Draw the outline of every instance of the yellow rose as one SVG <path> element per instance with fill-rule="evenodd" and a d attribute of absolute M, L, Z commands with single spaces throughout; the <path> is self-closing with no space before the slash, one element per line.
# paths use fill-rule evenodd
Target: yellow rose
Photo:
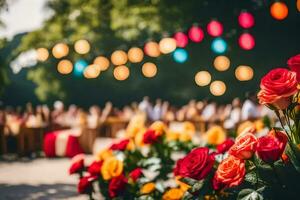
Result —
<path fill-rule="evenodd" d="M 136 146 L 141 147 L 145 145 L 143 142 L 144 133 L 146 132 L 146 129 L 141 129 L 135 136 L 135 138 L 134 138 Z"/>
<path fill-rule="evenodd" d="M 101 168 L 101 173 L 104 180 L 110 180 L 111 178 L 119 176 L 123 171 L 123 163 L 114 157 L 110 157 L 112 158 L 107 158 L 104 162 Z"/>
<path fill-rule="evenodd" d="M 96 160 L 100 161 L 102 160 L 106 160 L 108 158 L 113 157 L 113 154 L 112 150 L 108 149 L 105 149 L 101 151 L 96 155 Z"/>
<path fill-rule="evenodd" d="M 264 128 L 264 124 L 262 120 L 257 120 L 255 121 L 254 122 L 254 126 L 255 124 L 256 131 L 260 131 Z"/>
<path fill-rule="evenodd" d="M 135 145 L 133 140 L 131 139 L 130 138 L 129 142 L 126 147 L 127 150 L 131 151 L 135 149 Z"/>
<path fill-rule="evenodd" d="M 183 142 L 186 142 L 191 140 L 192 138 L 192 137 L 191 133 L 187 132 L 184 132 L 179 135 L 179 140 Z"/>
<path fill-rule="evenodd" d="M 142 194 L 148 194 L 154 191 L 155 189 L 155 184 L 152 182 L 150 182 L 145 184 L 141 187 L 140 192 Z"/>
<path fill-rule="evenodd" d="M 172 188 L 166 192 L 163 196 L 163 200 L 179 200 L 183 197 L 184 193 L 181 189 L 177 188 Z"/>
<path fill-rule="evenodd" d="M 173 131 L 167 131 L 166 136 L 167 141 L 174 141 L 178 139 L 180 134 L 180 133 Z"/>
<path fill-rule="evenodd" d="M 180 181 L 181 176 L 180 178 L 180 176 L 176 176 L 175 178 L 176 182 L 180 187 L 181 190 L 185 192 L 186 191 L 190 188 L 192 187 L 190 186 L 189 185 L 185 183 Z"/>
<path fill-rule="evenodd" d="M 221 126 L 214 126 L 210 128 L 206 133 L 206 135 L 207 143 L 213 145 L 217 145 L 223 143 L 226 139 L 226 134 L 224 130 Z"/>
<path fill-rule="evenodd" d="M 157 135 L 161 135 L 165 132 L 166 132 L 167 127 L 164 123 L 160 121 L 157 121 L 153 123 L 149 128 L 153 130 L 155 130 Z"/>
<path fill-rule="evenodd" d="M 183 125 L 184 131 L 185 131 L 193 135 L 194 133 L 195 135 L 196 129 L 193 123 L 192 123 L 188 121 L 186 121 L 186 123 L 185 121 Z"/>
<path fill-rule="evenodd" d="M 237 131 L 237 136 L 238 136 L 247 128 L 255 128 L 255 124 L 253 122 L 249 121 L 246 121 L 242 123 L 238 126 Z"/>

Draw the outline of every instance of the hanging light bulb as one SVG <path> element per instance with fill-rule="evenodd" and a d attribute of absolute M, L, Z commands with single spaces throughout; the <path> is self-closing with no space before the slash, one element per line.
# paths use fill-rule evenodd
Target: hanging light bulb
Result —
<path fill-rule="evenodd" d="M 73 69 L 73 65 L 72 62 L 66 59 L 62 60 L 58 63 L 57 68 L 58 72 L 62 74 L 67 74 L 71 73 Z"/>
<path fill-rule="evenodd" d="M 253 36 L 251 34 L 247 33 L 244 33 L 239 37 L 238 42 L 240 47 L 245 50 L 250 50 L 254 48 L 255 44 L 255 40 Z"/>
<path fill-rule="evenodd" d="M 67 54 L 68 56 L 69 51 L 69 47 L 64 43 L 59 43 L 55 45 L 52 49 L 52 53 L 54 57 L 58 59 L 66 56 Z"/>
<path fill-rule="evenodd" d="M 103 56 L 99 56 L 95 58 L 93 63 L 98 65 L 99 66 L 101 71 L 104 71 L 108 69 L 110 64 L 109 60 L 105 57 Z"/>
<path fill-rule="evenodd" d="M 47 49 L 45 48 L 39 48 L 36 50 L 37 56 L 37 60 L 43 62 L 47 60 L 49 56 L 49 53 Z"/>
<path fill-rule="evenodd" d="M 252 79 L 254 75 L 254 71 L 253 70 L 250 66 L 241 65 L 236 68 L 235 73 L 236 78 L 240 81 L 248 81 Z"/>
<path fill-rule="evenodd" d="M 99 68 L 97 64 L 93 64 L 88 66 L 84 69 L 84 73 L 83 74 L 85 78 L 90 79 L 97 78 L 100 74 L 101 70 Z"/>
<path fill-rule="evenodd" d="M 88 65 L 88 64 L 84 59 L 80 59 L 76 61 L 74 67 L 74 74 L 77 76 L 81 76 L 83 74 L 84 70 Z"/>
<path fill-rule="evenodd" d="M 217 96 L 222 96 L 226 91 L 226 86 L 224 82 L 220 81 L 213 81 L 210 86 L 210 93 L 211 91 L 212 95 Z"/>
<path fill-rule="evenodd" d="M 188 42 L 188 38 L 186 34 L 182 32 L 178 32 L 174 35 L 174 39 L 176 40 L 177 47 L 179 47 L 183 48 L 187 46 Z"/>
<path fill-rule="evenodd" d="M 119 80 L 120 81 L 126 80 L 129 76 L 130 74 L 129 68 L 124 65 L 119 66 L 115 67 L 113 74 L 114 74 L 115 79 Z"/>
<path fill-rule="evenodd" d="M 224 56 L 218 56 L 214 59 L 214 63 L 213 63 L 215 68 L 219 71 L 225 71 L 229 69 L 230 65 L 230 61 L 228 57 Z"/>
<path fill-rule="evenodd" d="M 142 50 L 140 48 L 136 47 L 133 47 L 129 49 L 128 54 L 128 58 L 130 62 L 134 63 L 138 63 L 142 61 L 144 56 L 144 54 Z"/>
<path fill-rule="evenodd" d="M 208 85 L 211 81 L 211 76 L 209 72 L 207 71 L 198 71 L 200 72 L 196 73 L 195 77 L 195 81 L 198 86 L 204 86 Z"/>
<path fill-rule="evenodd" d="M 239 24 L 242 28 L 246 28 L 246 29 L 250 28 L 254 26 L 254 18 L 252 14 L 250 12 L 242 11 L 239 16 L 238 19 Z"/>
<path fill-rule="evenodd" d="M 173 58 L 176 62 L 181 63 L 182 63 L 186 62 L 188 58 L 188 54 L 186 50 L 185 49 L 177 48 L 173 53 Z"/>
<path fill-rule="evenodd" d="M 151 57 L 158 57 L 160 54 L 159 46 L 158 43 L 151 41 L 149 42 L 147 42 L 144 47 L 144 50 L 145 54 Z"/>
<path fill-rule="evenodd" d="M 74 47 L 75 51 L 79 54 L 87 54 L 90 50 L 90 45 L 88 41 L 86 40 L 82 40 L 84 39 L 80 40 L 79 40 L 75 42 Z"/>
<path fill-rule="evenodd" d="M 166 54 L 173 52 L 176 48 L 176 40 L 173 38 L 163 38 L 159 43 L 159 49 L 161 53 Z"/>
<path fill-rule="evenodd" d="M 196 26 L 192 26 L 189 30 L 188 35 L 190 39 L 194 42 L 198 43 L 202 41 L 204 37 L 204 33 L 202 29 L 200 27 Z"/>
<path fill-rule="evenodd" d="M 298 11 L 300 12 L 300 0 L 297 0 L 296 6 Z"/>
<path fill-rule="evenodd" d="M 284 20 L 288 15 L 288 9 L 287 5 L 283 2 L 275 2 L 271 5 L 270 9 L 270 13 L 273 18 L 277 20 Z"/>
<path fill-rule="evenodd" d="M 117 50 L 113 52 L 111 56 L 111 61 L 113 64 L 119 66 L 117 65 L 122 65 L 126 64 L 126 63 L 128 59 L 126 52 L 122 50 Z"/>
<path fill-rule="evenodd" d="M 220 22 L 216 20 L 212 20 L 212 21 L 208 23 L 207 28 L 207 30 L 208 34 L 214 37 L 218 37 L 222 35 L 223 31 L 223 26 Z"/>
<path fill-rule="evenodd" d="M 142 72 L 145 77 L 150 78 L 154 77 L 157 73 L 157 68 L 155 64 L 150 62 L 146 62 L 148 63 L 144 63 L 142 67 Z"/>
<path fill-rule="evenodd" d="M 211 46 L 211 47 L 213 51 L 214 52 L 218 54 L 220 54 L 224 53 L 227 49 L 227 43 L 221 38 L 215 38 L 212 43 Z"/>

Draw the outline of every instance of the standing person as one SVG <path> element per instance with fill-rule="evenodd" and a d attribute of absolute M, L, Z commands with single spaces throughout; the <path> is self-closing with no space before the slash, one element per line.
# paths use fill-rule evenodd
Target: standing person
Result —
<path fill-rule="evenodd" d="M 149 97 L 147 96 L 145 96 L 138 106 L 139 111 L 144 112 L 147 117 L 148 120 L 150 116 L 150 113 L 152 109 L 151 102 L 150 104 Z"/>
<path fill-rule="evenodd" d="M 255 118 L 259 117 L 259 112 L 257 108 L 256 99 L 256 97 L 254 93 L 246 93 L 246 99 L 243 104 L 241 114 L 242 112 L 242 120 L 248 120 L 257 119 Z"/>
<path fill-rule="evenodd" d="M 151 112 L 150 118 L 152 121 L 156 121 L 161 120 L 162 116 L 162 103 L 161 99 L 157 99 L 156 102 L 156 103 Z"/>
<path fill-rule="evenodd" d="M 232 102 L 232 106 L 230 114 L 228 119 L 226 120 L 225 120 L 224 124 L 224 128 L 229 129 L 233 129 L 236 125 L 238 123 L 241 121 L 241 103 L 239 98 L 234 98 Z"/>
<path fill-rule="evenodd" d="M 216 114 L 217 108 L 217 104 L 211 100 L 209 100 L 208 99 L 207 104 L 204 108 L 201 114 L 202 119 L 206 122 L 211 122 L 214 118 Z"/>

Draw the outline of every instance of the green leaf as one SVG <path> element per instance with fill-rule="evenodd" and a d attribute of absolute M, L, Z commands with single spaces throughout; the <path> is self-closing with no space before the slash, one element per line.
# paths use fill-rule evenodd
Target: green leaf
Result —
<path fill-rule="evenodd" d="M 185 177 L 183 178 L 181 178 L 180 181 L 189 185 L 192 186 L 198 182 L 197 180 L 191 178 Z"/>
<path fill-rule="evenodd" d="M 252 189 L 244 189 L 240 191 L 238 195 L 237 200 L 263 200 L 263 196 L 256 191 Z"/>
<path fill-rule="evenodd" d="M 250 172 L 245 175 L 245 179 L 244 180 L 254 185 L 255 184 L 257 183 L 258 179 L 258 178 L 257 174 L 253 171 Z"/>

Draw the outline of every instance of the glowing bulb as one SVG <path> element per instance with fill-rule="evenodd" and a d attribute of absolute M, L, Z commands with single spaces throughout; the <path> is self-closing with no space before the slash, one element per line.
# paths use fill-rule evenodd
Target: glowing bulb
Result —
<path fill-rule="evenodd" d="M 207 71 L 199 71 L 195 76 L 195 81 L 198 86 L 204 86 L 208 85 L 211 81 L 211 76 L 209 72 Z"/>
<path fill-rule="evenodd" d="M 97 64 L 93 64 L 88 66 L 84 69 L 84 74 L 83 72 L 84 77 L 88 79 L 97 78 L 100 74 L 101 70 L 99 68 Z"/>
<path fill-rule="evenodd" d="M 297 0 L 296 7 L 297 5 L 297 9 L 300 13 L 300 0 Z"/>
<path fill-rule="evenodd" d="M 219 71 L 225 71 L 229 69 L 230 65 L 230 61 L 228 57 L 224 56 L 218 56 L 214 59 L 214 63 L 213 63 L 215 68 Z"/>
<path fill-rule="evenodd" d="M 126 52 L 121 50 L 117 50 L 113 52 L 111 56 L 111 60 L 114 65 L 122 65 L 126 64 L 126 63 L 128 59 Z"/>
<path fill-rule="evenodd" d="M 253 69 L 249 66 L 247 66 L 241 65 L 236 68 L 235 73 L 236 78 L 240 81 L 248 81 L 252 79 L 254 75 L 254 73 Z"/>
<path fill-rule="evenodd" d="M 212 95 L 217 96 L 222 96 L 226 91 L 226 86 L 224 82 L 220 81 L 213 81 L 210 86 L 210 93 L 211 91 Z"/>
<path fill-rule="evenodd" d="M 157 68 L 155 64 L 150 62 L 146 62 L 148 63 L 144 63 L 142 67 L 142 72 L 145 77 L 149 78 L 154 77 L 157 73 Z"/>
<path fill-rule="evenodd" d="M 75 51 L 79 54 L 87 54 L 90 50 L 90 45 L 88 41 L 86 40 L 79 40 L 75 42 L 74 47 Z"/>
<path fill-rule="evenodd" d="M 85 60 L 81 59 L 80 59 L 76 61 L 74 67 L 74 74 L 77 76 L 81 76 L 84 71 L 84 70 L 88 65 L 88 64 Z"/>
<path fill-rule="evenodd" d="M 187 46 L 188 42 L 188 38 L 186 34 L 182 32 L 178 32 L 174 35 L 174 39 L 176 40 L 177 47 L 179 47 L 183 48 Z"/>
<path fill-rule="evenodd" d="M 202 41 L 204 37 L 204 33 L 202 29 L 200 27 L 196 26 L 192 26 L 189 30 L 188 35 L 190 39 L 194 42 L 198 43 Z"/>
<path fill-rule="evenodd" d="M 240 47 L 245 50 L 250 50 L 254 48 L 255 44 L 255 40 L 253 36 L 251 34 L 247 33 L 244 33 L 239 37 L 238 42 Z"/>
<path fill-rule="evenodd" d="M 97 64 L 100 68 L 101 71 L 103 71 L 107 70 L 110 64 L 109 60 L 105 57 L 103 56 L 99 56 L 94 59 L 94 64 Z"/>
<path fill-rule="evenodd" d="M 142 61 L 144 56 L 144 54 L 142 50 L 140 48 L 136 47 L 133 47 L 129 49 L 128 54 L 128 58 L 130 62 L 134 63 L 138 63 Z"/>
<path fill-rule="evenodd" d="M 49 56 L 49 53 L 47 49 L 45 48 L 39 48 L 36 50 L 37 56 L 37 60 L 43 62 L 47 60 Z"/>
<path fill-rule="evenodd" d="M 69 47 L 64 43 L 59 43 L 55 45 L 52 49 L 52 53 L 54 57 L 58 59 L 63 57 L 67 55 L 68 55 L 69 51 Z"/>
<path fill-rule="evenodd" d="M 62 74 L 67 74 L 71 73 L 73 69 L 73 65 L 72 62 L 66 59 L 62 60 L 58 63 L 57 68 L 58 72 Z"/>
<path fill-rule="evenodd" d="M 129 76 L 130 74 L 129 68 L 124 65 L 119 66 L 115 67 L 113 74 L 114 74 L 115 79 L 119 80 L 120 81 L 126 80 Z"/>
<path fill-rule="evenodd" d="M 288 9 L 287 5 L 283 2 L 276 2 L 272 4 L 270 8 L 270 13 L 273 18 L 277 20 L 284 20 L 288 15 Z"/>
<path fill-rule="evenodd" d="M 223 28 L 222 24 L 218 21 L 216 20 L 212 20 L 212 21 L 208 23 L 207 28 L 207 30 L 208 34 L 214 37 L 216 37 L 221 36 L 223 32 Z"/>
<path fill-rule="evenodd" d="M 186 50 L 184 49 L 179 48 L 177 49 L 173 52 L 173 57 L 175 61 L 179 63 L 183 63 L 187 61 L 188 57 L 188 54 Z"/>
<path fill-rule="evenodd" d="M 158 43 L 152 41 L 147 43 L 146 43 L 144 47 L 144 50 L 145 54 L 151 57 L 158 57 L 160 54 L 159 46 Z"/>
<path fill-rule="evenodd" d="M 161 53 L 166 54 L 173 52 L 176 48 L 176 40 L 173 38 L 163 38 L 159 43 L 159 51 L 160 49 Z"/>
<path fill-rule="evenodd" d="M 221 38 L 217 38 L 213 40 L 211 47 L 214 52 L 218 54 L 220 54 L 224 53 L 227 49 L 227 45 L 225 41 Z"/>
<path fill-rule="evenodd" d="M 254 26 L 254 18 L 252 14 L 248 12 L 244 12 L 246 11 L 242 12 L 241 12 L 238 18 L 239 25 L 244 28 L 250 28 Z"/>

